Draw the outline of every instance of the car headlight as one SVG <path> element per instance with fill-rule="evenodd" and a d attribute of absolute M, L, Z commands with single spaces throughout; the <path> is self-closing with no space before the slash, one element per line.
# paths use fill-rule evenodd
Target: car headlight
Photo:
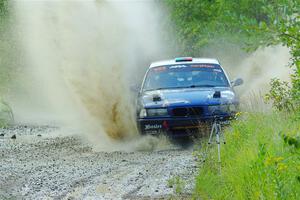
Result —
<path fill-rule="evenodd" d="M 147 115 L 150 116 L 164 116 L 168 115 L 168 112 L 166 108 L 160 108 L 156 109 L 147 109 Z"/>
<path fill-rule="evenodd" d="M 142 117 L 147 117 L 147 113 L 146 109 L 142 108 L 144 109 L 141 109 L 140 112 L 139 117 L 144 118 Z"/>

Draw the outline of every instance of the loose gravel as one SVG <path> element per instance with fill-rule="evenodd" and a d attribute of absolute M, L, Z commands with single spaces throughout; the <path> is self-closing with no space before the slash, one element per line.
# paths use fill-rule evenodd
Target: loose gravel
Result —
<path fill-rule="evenodd" d="M 77 137 L 69 134 L 63 135 L 55 134 L 60 128 L 44 126 L 17 126 L 13 127 L 0 129 L 0 199 L 168 199 L 171 197 L 183 199 L 188 197 L 192 192 L 195 174 L 197 171 L 197 165 L 195 159 L 192 155 L 192 148 L 184 149 L 179 147 L 170 149 L 156 151 L 110 152 L 95 152 L 92 147 L 83 142 Z M 169 184 L 174 177 L 179 177 L 182 182 L 182 188 L 181 195 L 175 192 L 176 185 Z M 10 138 L 15 135 L 15 139 Z"/>

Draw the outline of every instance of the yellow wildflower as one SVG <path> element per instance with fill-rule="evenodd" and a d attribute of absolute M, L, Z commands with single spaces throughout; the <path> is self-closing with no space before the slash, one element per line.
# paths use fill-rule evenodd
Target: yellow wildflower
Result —
<path fill-rule="evenodd" d="M 268 166 L 272 165 L 273 164 L 277 165 L 279 163 L 283 160 L 285 159 L 282 157 L 268 157 L 265 161 L 265 165 Z"/>
<path fill-rule="evenodd" d="M 274 160 L 275 164 L 279 163 L 283 160 L 285 159 L 282 157 L 274 157 Z"/>
<path fill-rule="evenodd" d="M 238 112 L 234 115 L 237 117 L 241 116 L 242 114 L 242 112 Z"/>
<path fill-rule="evenodd" d="M 288 168 L 286 164 L 282 163 L 279 163 L 277 166 L 277 171 L 282 172 L 280 171 L 284 171 Z"/>

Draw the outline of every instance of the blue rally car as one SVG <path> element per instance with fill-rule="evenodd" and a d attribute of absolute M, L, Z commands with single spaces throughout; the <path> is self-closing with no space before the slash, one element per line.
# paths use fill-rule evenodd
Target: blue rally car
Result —
<path fill-rule="evenodd" d="M 224 70 L 216 59 L 183 57 L 171 60 L 152 63 L 145 75 L 142 85 L 139 92 L 137 103 L 137 125 L 140 133 L 155 135 L 163 133 L 173 137 L 180 136 L 184 136 L 196 134 L 203 131 L 204 124 L 210 124 L 217 117 L 222 120 L 226 120 L 234 116 L 238 109 L 239 101 L 233 88 L 243 83 L 242 79 L 237 79 L 234 81 L 230 82 Z"/>

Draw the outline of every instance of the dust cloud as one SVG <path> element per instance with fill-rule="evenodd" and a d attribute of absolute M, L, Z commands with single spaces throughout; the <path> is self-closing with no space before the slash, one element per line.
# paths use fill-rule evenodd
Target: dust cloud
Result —
<path fill-rule="evenodd" d="M 280 45 L 264 48 L 259 49 L 253 53 L 250 54 L 246 57 L 239 63 L 235 69 L 230 69 L 233 77 L 240 77 L 244 80 L 244 84 L 240 87 L 237 87 L 236 90 L 239 94 L 241 98 L 241 105 L 242 109 L 249 111 L 261 112 L 265 112 L 270 111 L 271 105 L 264 101 L 264 95 L 269 91 L 270 87 L 269 83 L 272 78 L 278 78 L 285 81 L 290 82 L 290 75 L 292 71 L 288 66 L 289 61 L 291 57 L 289 53 L 289 49 Z"/>
<path fill-rule="evenodd" d="M 249 111 L 269 111 L 271 106 L 270 104 L 266 104 L 263 97 L 268 91 L 270 87 L 269 85 L 271 78 L 277 78 L 289 82 L 292 69 L 288 66 L 291 56 L 288 48 L 280 45 L 267 47 L 258 49 L 254 52 L 248 53 L 240 47 L 240 46 L 226 43 L 221 40 L 216 46 L 209 46 L 202 51 L 204 57 L 215 57 L 219 60 L 231 79 L 241 78 L 244 80 L 244 84 L 235 88 L 241 99 L 241 109 Z"/>
<path fill-rule="evenodd" d="M 166 47 L 160 39 L 158 30 L 162 30 L 159 17 L 161 11 L 154 1 L 130 1 L 126 2 L 118 1 L 45 1 L 14 1 L 13 5 L 16 21 L 16 33 L 23 50 L 24 64 L 23 74 L 19 79 L 20 87 L 12 100 L 12 105 L 16 114 L 16 118 L 19 123 L 38 123 L 66 125 L 84 129 L 88 132 L 94 132 L 96 137 L 106 141 L 106 138 L 120 139 L 136 135 L 133 103 L 135 94 L 130 91 L 130 85 L 138 83 L 151 60 L 161 59 L 166 53 Z"/>

